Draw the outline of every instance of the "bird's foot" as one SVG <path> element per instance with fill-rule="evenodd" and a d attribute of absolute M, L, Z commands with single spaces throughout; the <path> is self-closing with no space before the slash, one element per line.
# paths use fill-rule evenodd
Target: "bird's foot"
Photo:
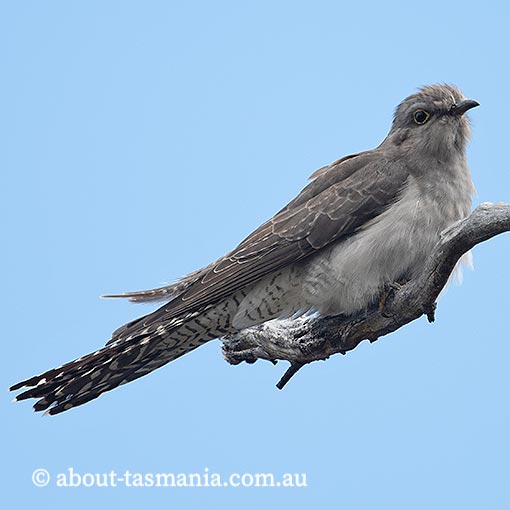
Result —
<path fill-rule="evenodd" d="M 382 294 L 379 300 L 379 312 L 383 315 L 387 305 L 391 300 L 396 292 L 402 288 L 404 282 L 401 283 L 397 281 L 395 282 L 391 282 L 386 284 Z"/>

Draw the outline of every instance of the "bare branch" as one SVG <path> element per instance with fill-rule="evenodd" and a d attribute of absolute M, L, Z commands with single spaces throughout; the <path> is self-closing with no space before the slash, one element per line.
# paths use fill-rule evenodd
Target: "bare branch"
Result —
<path fill-rule="evenodd" d="M 243 361 L 252 363 L 259 359 L 269 360 L 275 364 L 277 359 L 290 361 L 291 365 L 277 386 L 280 390 L 302 366 L 313 361 L 324 360 L 336 353 L 344 354 L 358 346 L 364 340 L 375 341 L 380 337 L 392 332 L 425 314 L 433 322 L 436 301 L 462 255 L 478 244 L 506 231 L 510 231 L 510 204 L 500 203 L 496 204 L 484 203 L 477 207 L 470 216 L 447 229 L 429 257 L 420 276 L 402 285 L 396 285 L 387 297 L 383 308 L 377 307 L 365 313 L 353 316 L 338 316 L 323 318 L 308 317 L 268 322 L 223 339 L 223 355 L 230 364 L 237 364 Z"/>

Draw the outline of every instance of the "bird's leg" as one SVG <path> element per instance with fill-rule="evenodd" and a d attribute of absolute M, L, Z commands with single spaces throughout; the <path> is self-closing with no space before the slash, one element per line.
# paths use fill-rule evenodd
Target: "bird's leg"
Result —
<path fill-rule="evenodd" d="M 380 313 L 384 315 L 385 308 L 387 303 L 393 296 L 395 292 L 399 291 L 406 282 L 404 279 L 400 281 L 390 282 L 385 285 L 382 293 L 379 299 L 379 309 Z"/>

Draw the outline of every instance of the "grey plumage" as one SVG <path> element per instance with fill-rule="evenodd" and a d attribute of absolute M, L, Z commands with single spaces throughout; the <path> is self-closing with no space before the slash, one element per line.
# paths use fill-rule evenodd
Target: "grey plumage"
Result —
<path fill-rule="evenodd" d="M 84 403 L 120 385 L 140 377 L 190 351 L 207 341 L 270 320 L 310 312 L 326 315 L 353 313 L 373 305 L 389 283 L 412 276 L 419 270 L 444 229 L 469 213 L 474 190 L 464 153 L 469 134 L 469 123 L 464 113 L 479 103 L 465 99 L 457 88 L 447 85 L 433 85 L 422 89 L 402 102 L 397 108 L 390 133 L 377 149 L 345 157 L 315 172 L 310 183 L 294 200 L 250 235 L 231 252 L 208 266 L 167 287 L 121 295 L 133 301 L 167 301 L 161 308 L 118 329 L 104 348 L 13 386 L 13 390 L 28 387 L 17 399 L 38 398 L 33 408 L 55 414 Z"/>

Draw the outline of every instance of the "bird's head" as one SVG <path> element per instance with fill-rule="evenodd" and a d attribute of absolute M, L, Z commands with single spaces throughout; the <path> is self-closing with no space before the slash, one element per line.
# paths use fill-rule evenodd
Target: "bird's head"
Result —
<path fill-rule="evenodd" d="M 470 135 L 470 123 L 465 113 L 480 104 L 476 101 L 465 98 L 459 89 L 451 85 L 442 84 L 423 87 L 416 93 L 406 98 L 396 109 L 391 130 L 387 138 L 390 143 L 394 143 L 419 154 L 427 154 L 442 161 L 448 160 L 457 153 L 464 154 L 465 148 Z"/>

